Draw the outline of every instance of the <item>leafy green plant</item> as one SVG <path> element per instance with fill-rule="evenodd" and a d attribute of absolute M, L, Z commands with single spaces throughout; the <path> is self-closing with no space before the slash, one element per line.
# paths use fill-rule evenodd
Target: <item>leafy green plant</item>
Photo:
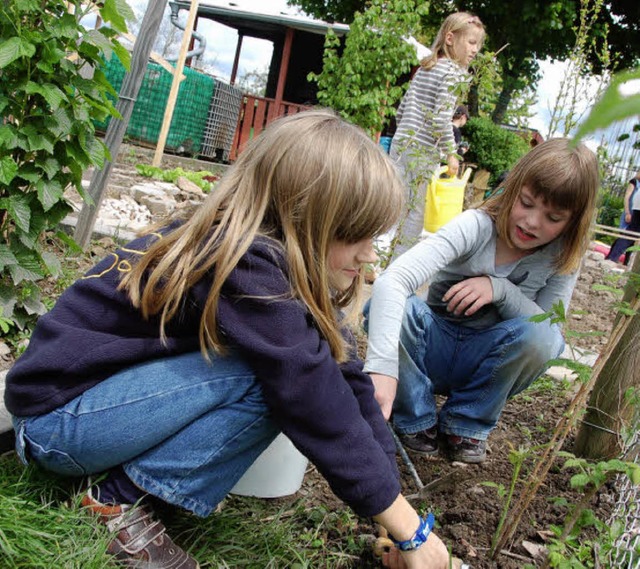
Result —
<path fill-rule="evenodd" d="M 413 35 L 418 28 L 420 15 L 428 8 L 428 3 L 419 3 L 414 0 L 372 0 L 364 12 L 356 12 L 343 48 L 340 40 L 330 29 L 326 36 L 322 72 L 318 74 L 311 73 L 308 80 L 317 82 L 319 88 L 318 97 L 320 104 L 333 108 L 345 118 L 373 134 L 381 131 L 389 118 L 395 115 L 394 106 L 404 92 L 404 86 L 397 85 L 398 78 L 418 63 L 415 48 L 403 39 Z"/>
<path fill-rule="evenodd" d="M 64 1 L 15 0 L 0 4 L 0 116 L 4 117 L 0 124 L 0 305 L 3 309 L 3 316 L 22 328 L 44 310 L 36 282 L 48 275 L 56 275 L 59 269 L 52 256 L 45 253 L 42 246 L 43 232 L 56 227 L 71 209 L 64 196 L 65 189 L 73 187 L 87 200 L 81 184 L 83 170 L 91 166 L 101 167 L 108 154 L 106 147 L 94 134 L 93 121 L 118 114 L 106 95 L 114 91 L 99 68 L 103 57 L 115 54 L 128 65 L 130 55 L 116 39 L 117 33 L 126 31 L 125 17 L 131 13 L 124 0 L 104 0 L 99 9 L 101 18 L 110 25 L 97 30 L 88 30 L 79 22 L 89 9 L 80 0 Z"/>
<path fill-rule="evenodd" d="M 495 555 L 498 538 L 501 534 L 513 497 L 518 480 L 519 480 L 521 471 L 527 457 L 531 455 L 531 449 L 522 447 L 516 450 L 512 446 L 508 457 L 510 462 L 513 466 L 513 470 L 510 485 L 508 490 L 502 485 L 496 485 L 495 483 L 487 482 L 483 483 L 483 485 L 494 487 L 497 489 L 499 497 L 504 499 L 504 503 L 503 507 L 496 530 L 492 539 L 491 550 L 491 555 Z"/>
<path fill-rule="evenodd" d="M 626 462 L 616 459 L 607 461 L 593 462 L 581 458 L 577 458 L 570 453 L 562 452 L 557 455 L 566 458 L 563 468 L 573 468 L 578 471 L 571 479 L 571 487 L 582 493 L 581 499 L 574 505 L 566 503 L 569 513 L 562 528 L 553 526 L 551 528 L 555 535 L 549 548 L 549 555 L 544 567 L 594 567 L 593 560 L 594 556 L 600 559 L 600 554 L 605 553 L 609 550 L 598 540 L 600 552 L 594 551 L 594 544 L 590 542 L 582 542 L 577 539 L 582 530 L 588 527 L 595 526 L 600 536 L 611 536 L 603 521 L 597 519 L 589 505 L 601 487 L 618 474 L 626 475 L 633 484 L 640 484 L 640 465 L 633 462 Z"/>
<path fill-rule="evenodd" d="M 528 142 L 518 134 L 497 125 L 487 118 L 483 117 L 474 117 L 469 120 L 464 128 L 465 138 L 470 144 L 469 150 L 465 156 L 466 161 L 476 163 L 479 168 L 488 170 L 491 174 L 490 179 L 490 185 L 493 185 L 500 174 L 508 170 L 523 156 L 527 153 L 530 148 Z"/>
<path fill-rule="evenodd" d="M 143 164 L 136 164 L 136 170 L 143 176 L 160 180 L 167 182 L 174 183 L 181 177 L 185 178 L 199 186 L 205 192 L 210 192 L 219 178 L 219 175 L 209 171 L 189 171 L 179 167 L 167 170 L 154 166 Z"/>

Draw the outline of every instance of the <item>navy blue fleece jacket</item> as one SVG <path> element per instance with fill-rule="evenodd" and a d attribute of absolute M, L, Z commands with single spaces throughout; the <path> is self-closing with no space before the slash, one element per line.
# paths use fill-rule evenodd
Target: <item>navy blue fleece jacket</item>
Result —
<path fill-rule="evenodd" d="M 260 382 L 273 417 L 282 430 L 315 465 L 328 481 L 333 491 L 359 514 L 369 516 L 379 513 L 389 507 L 400 491 L 394 444 L 374 396 L 373 384 L 356 355 L 353 340 L 349 361 L 340 365 L 332 358 L 328 344 L 320 335 L 305 304 L 291 298 L 287 267 L 280 245 L 274 241 L 257 239 L 224 284 L 218 311 L 219 325 L 229 346 L 239 351 L 252 366 Z M 122 273 L 128 270 L 131 260 L 145 252 L 151 237 L 143 237 L 134 241 L 103 260 L 64 293 L 50 312 L 40 318 L 28 348 L 8 374 L 5 397 L 7 409 L 17 417 L 43 414 L 61 406 L 119 370 L 150 359 L 199 350 L 198 334 L 200 318 L 213 276 L 202 279 L 188 293 L 180 313 L 166 327 L 166 344 L 160 342 L 158 318 L 144 319 L 125 294 L 117 289 Z"/>

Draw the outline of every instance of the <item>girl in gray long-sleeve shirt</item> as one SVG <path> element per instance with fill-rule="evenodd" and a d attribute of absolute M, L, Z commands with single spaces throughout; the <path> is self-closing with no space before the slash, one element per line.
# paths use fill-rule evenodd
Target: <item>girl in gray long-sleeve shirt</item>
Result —
<path fill-rule="evenodd" d="M 426 190 L 429 181 L 440 164 L 446 157 L 451 175 L 456 175 L 459 166 L 455 151 L 452 119 L 456 103 L 462 89 L 469 81 L 467 66 L 477 54 L 484 38 L 484 27 L 478 18 L 469 13 L 460 12 L 449 15 L 444 21 L 432 46 L 432 54 L 422 60 L 398 109 L 397 116 L 397 129 L 391 144 L 390 155 L 396 161 L 403 176 L 407 193 L 407 212 L 398 227 L 394 255 L 397 256 L 411 247 L 419 238 L 423 228 Z"/>
<path fill-rule="evenodd" d="M 586 251 L 599 183 L 596 156 L 583 145 L 571 149 L 566 139 L 554 139 L 535 147 L 512 169 L 503 191 L 479 210 L 468 210 L 392 263 L 375 283 L 368 315 L 369 342 L 365 367 L 375 381 L 376 397 L 387 417 L 393 409 L 394 424 L 406 446 L 429 456 L 438 452 L 438 433 L 443 435 L 450 458 L 478 463 L 485 459 L 486 439 L 498 420 L 507 399 L 529 386 L 546 368 L 547 362 L 561 353 L 564 343 L 558 326 L 547 322 L 531 322 L 530 317 L 547 312 L 561 300 L 565 308 L 570 300 L 582 255 Z M 426 301 L 412 295 L 426 283 L 430 284 Z M 449 396 L 438 414 L 435 393 Z"/>

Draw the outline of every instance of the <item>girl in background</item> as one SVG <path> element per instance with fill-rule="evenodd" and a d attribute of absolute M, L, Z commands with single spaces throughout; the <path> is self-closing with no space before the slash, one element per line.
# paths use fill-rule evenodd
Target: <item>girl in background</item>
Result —
<path fill-rule="evenodd" d="M 401 212 L 404 190 L 391 162 L 363 132 L 327 111 L 308 111 L 276 121 L 249 145 L 204 203 L 185 221 L 177 220 L 130 243 L 96 265 L 62 295 L 51 312 L 40 319 L 28 347 L 7 376 L 6 404 L 13 417 L 19 456 L 47 470 L 70 476 L 104 475 L 83 497 L 83 504 L 116 533 L 108 549 L 125 567 L 195 569 L 198 562 L 171 541 L 162 523 L 154 517 L 149 496 L 207 517 L 281 430 L 327 479 L 333 491 L 360 515 L 373 517 L 397 540 L 398 548 L 387 554 L 385 562 L 416 569 L 444 569 L 449 566 L 447 549 L 432 531 L 433 517 L 421 517 L 401 494 L 395 447 L 352 338 L 338 311 L 358 299 L 363 283 L 363 266 L 376 260 L 371 239 L 388 229 Z"/>
<path fill-rule="evenodd" d="M 564 343 L 560 328 L 548 320 L 533 323 L 529 318 L 547 312 L 560 300 L 566 309 L 571 298 L 581 261 L 588 245 L 599 183 L 596 155 L 583 145 L 573 148 L 567 139 L 554 139 L 536 146 L 508 173 L 502 193 L 489 199 L 479 210 L 467 210 L 390 265 L 374 283 L 368 318 L 369 340 L 365 366 L 376 386 L 376 396 L 387 418 L 393 413 L 393 422 L 404 445 L 426 456 L 438 454 L 440 445 L 450 459 L 476 464 L 486 459 L 486 440 L 496 425 L 506 401 L 529 386 L 563 350 Z M 427 300 L 416 297 L 415 292 L 429 282 Z M 436 393 L 448 397 L 439 411 L 436 406 Z"/>
<path fill-rule="evenodd" d="M 470 79 L 467 68 L 480 49 L 484 38 L 484 27 L 478 17 L 465 12 L 458 12 L 448 16 L 443 23 L 432 46 L 432 54 L 422 60 L 398 109 L 396 118 L 397 128 L 391 144 L 390 155 L 397 163 L 403 175 L 407 194 L 406 213 L 401 219 L 393 241 L 392 259 L 396 258 L 407 250 L 419 240 L 424 224 L 424 213 L 427 184 L 442 161 L 446 160 L 450 177 L 458 174 L 459 164 L 456 152 L 452 120 L 459 95 Z"/>

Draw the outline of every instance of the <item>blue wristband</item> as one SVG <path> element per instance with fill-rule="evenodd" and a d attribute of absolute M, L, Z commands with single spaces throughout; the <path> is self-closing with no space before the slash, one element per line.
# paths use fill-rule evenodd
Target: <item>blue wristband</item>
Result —
<path fill-rule="evenodd" d="M 431 512 L 425 517 L 420 517 L 420 524 L 414 535 L 411 539 L 403 541 L 398 541 L 390 535 L 388 535 L 397 548 L 403 551 L 409 551 L 416 550 L 426 542 L 435 524 L 435 516 Z"/>

